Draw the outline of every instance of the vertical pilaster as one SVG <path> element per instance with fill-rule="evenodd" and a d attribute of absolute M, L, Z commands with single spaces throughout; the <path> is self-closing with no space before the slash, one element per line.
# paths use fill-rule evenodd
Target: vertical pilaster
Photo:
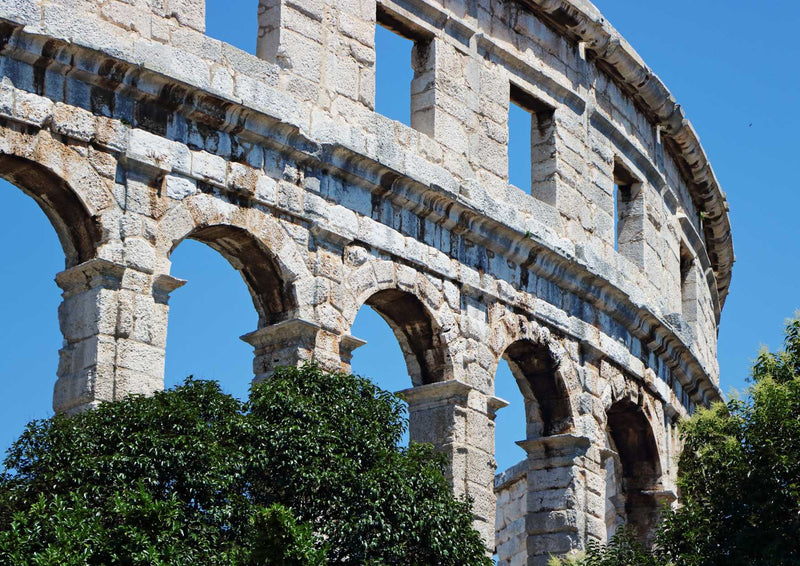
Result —
<path fill-rule="evenodd" d="M 281 87 L 302 100 L 328 107 L 340 96 L 344 107 L 352 107 L 352 102 L 371 109 L 374 96 L 374 42 L 375 2 L 335 2 L 331 0 L 259 0 L 257 56 L 282 66 Z"/>
<path fill-rule="evenodd" d="M 479 148 L 479 101 L 480 66 L 471 55 L 457 49 L 446 41 L 438 37 L 425 41 L 417 41 L 412 53 L 412 63 L 414 70 L 411 98 L 411 124 L 413 128 L 432 137 L 458 158 L 452 162 L 464 165 L 459 172 L 463 176 L 467 170 L 466 165 L 477 156 Z"/>
<path fill-rule="evenodd" d="M 351 371 L 351 363 L 354 350 L 367 344 L 367 342 L 358 338 L 348 334 L 341 337 L 339 345 L 339 351 L 342 367 L 342 371 L 349 372 Z"/>
<path fill-rule="evenodd" d="M 115 334 L 118 311 L 117 294 L 120 288 L 125 267 L 105 260 L 94 259 L 59 273 L 56 277 L 56 282 L 63 291 L 63 300 L 59 308 L 59 324 L 65 341 L 59 353 L 58 379 L 55 386 L 53 407 L 56 412 L 75 412 L 95 406 L 100 402 L 112 400 L 115 394 L 116 346 Z"/>
<path fill-rule="evenodd" d="M 55 411 L 73 413 L 95 406 L 101 402 L 117 400 L 128 394 L 148 394 L 163 388 L 164 352 L 166 343 L 167 299 L 169 293 L 184 282 L 166 275 L 154 276 L 104 259 L 94 259 L 57 274 L 56 281 L 63 291 L 63 301 L 59 308 L 59 320 L 64 340 L 60 355 L 53 405 Z"/>
<path fill-rule="evenodd" d="M 409 431 L 411 441 L 431 443 L 439 451 L 447 455 L 451 463 L 446 473 L 457 495 L 466 495 L 472 498 L 476 529 L 482 534 L 489 548 L 493 547 L 495 504 L 493 486 L 496 464 L 494 458 L 494 412 L 497 407 L 495 399 L 460 381 L 452 380 L 415 387 L 400 392 L 409 405 Z"/>
<path fill-rule="evenodd" d="M 522 559 L 528 566 L 545 566 L 552 555 L 563 555 L 574 549 L 584 548 L 588 536 L 594 536 L 605 528 L 602 521 L 603 499 L 597 492 L 602 481 L 600 466 L 590 455 L 591 440 L 586 437 L 564 434 L 519 442 L 528 454 L 528 458 L 498 477 L 496 485 L 498 499 L 497 550 L 500 564 L 517 563 Z"/>
<path fill-rule="evenodd" d="M 338 344 L 340 337 L 324 329 L 316 323 L 298 318 L 284 321 L 263 327 L 240 338 L 254 347 L 254 381 L 263 380 L 273 373 L 276 368 L 284 366 L 299 366 L 306 362 L 314 361 L 327 371 L 341 371 L 346 357 L 348 366 L 352 352 L 362 341 L 354 338 L 348 353 L 342 355 Z"/>

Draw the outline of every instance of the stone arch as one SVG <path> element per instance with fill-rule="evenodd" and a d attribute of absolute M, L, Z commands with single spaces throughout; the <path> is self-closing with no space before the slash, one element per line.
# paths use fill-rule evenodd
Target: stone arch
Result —
<path fill-rule="evenodd" d="M 259 317 L 259 328 L 291 318 L 296 315 L 303 301 L 298 297 L 295 283 L 307 270 L 292 241 L 277 221 L 259 210 L 221 207 L 210 195 L 201 194 L 187 199 L 168 213 L 160 222 L 159 233 L 159 255 L 167 260 L 184 239 L 192 239 L 204 243 L 222 255 L 241 275 L 247 286 Z"/>
<path fill-rule="evenodd" d="M 617 513 L 621 515 L 623 510 L 627 523 L 633 527 L 640 538 L 647 541 L 651 536 L 659 515 L 662 471 L 658 446 L 646 406 L 636 402 L 628 397 L 624 397 L 613 402 L 606 412 L 606 433 L 611 453 L 608 457 L 613 458 L 617 484 L 615 488 Z"/>
<path fill-rule="evenodd" d="M 509 313 L 502 305 L 495 305 L 491 312 L 493 334 L 489 340 L 498 365 L 501 358 L 505 359 L 519 387 L 525 402 L 526 421 L 527 425 L 526 440 L 570 432 L 574 426 L 574 410 L 570 393 L 577 385 L 577 374 L 565 349 L 547 328 L 516 314 Z"/>
<path fill-rule="evenodd" d="M 66 267 L 73 267 L 94 257 L 102 232 L 95 218 L 88 212 L 74 192 L 70 188 L 65 181 L 35 162 L 3 154 L 0 158 L 0 176 L 16 186 L 36 201 L 50 221 L 58 236 L 66 257 Z"/>
<path fill-rule="evenodd" d="M 351 327 L 360 308 L 365 305 L 372 307 L 388 324 L 400 344 L 413 385 L 417 386 L 453 380 L 453 363 L 448 344 L 448 336 L 457 326 L 442 294 L 424 275 L 405 266 L 399 266 L 389 260 L 375 260 L 361 266 L 347 278 L 346 285 L 351 291 L 351 296 L 344 310 L 344 323 Z"/>
<path fill-rule="evenodd" d="M 188 234 L 185 239 L 191 239 L 204 243 L 222 255 L 239 273 L 247 286 L 259 317 L 259 326 L 269 325 L 285 319 L 297 308 L 297 302 L 291 284 L 284 279 L 280 267 L 273 253 L 261 242 L 246 230 L 240 227 L 222 224 L 213 224 L 199 227 Z"/>
<path fill-rule="evenodd" d="M 99 218 L 100 211 L 113 203 L 107 183 L 84 158 L 41 131 L 38 136 L 24 135 L 9 128 L 3 128 L 0 132 L 5 142 L 0 149 L 0 176 L 17 187 L 34 200 L 46 215 L 57 234 L 65 255 L 65 268 L 73 267 L 96 257 L 98 248 L 104 239 L 103 230 Z"/>
<path fill-rule="evenodd" d="M 17 129 L 13 124 L 0 126 L 0 177 L 8 181 L 34 200 L 47 217 L 59 240 L 65 259 L 65 270 L 56 275 L 56 282 L 63 292 L 58 312 L 59 325 L 63 340 L 54 384 L 53 407 L 56 411 L 74 412 L 111 398 L 114 387 L 113 366 L 107 362 L 115 356 L 114 337 L 101 336 L 100 328 L 107 328 L 111 321 L 106 317 L 111 311 L 116 318 L 116 310 L 92 308 L 93 301 L 107 301 L 121 279 L 123 267 L 110 260 L 118 258 L 113 247 L 104 254 L 101 246 L 110 242 L 100 217 L 113 218 L 119 213 L 111 191 L 115 162 L 113 158 L 98 151 L 92 161 L 71 146 L 54 139 L 48 131 L 31 129 Z"/>
<path fill-rule="evenodd" d="M 389 325 L 401 346 L 412 382 L 415 386 L 446 381 L 452 378 L 452 364 L 445 346 L 441 339 L 441 330 L 422 302 L 411 293 L 395 289 L 385 289 L 372 294 L 364 303 L 374 309 Z"/>
<path fill-rule="evenodd" d="M 524 399 L 527 425 L 526 435 L 527 439 L 564 433 L 572 429 L 573 425 L 569 394 L 559 369 L 560 362 L 545 344 L 535 342 L 529 339 L 521 339 L 508 346 L 502 356 L 507 362 L 516 380 Z"/>

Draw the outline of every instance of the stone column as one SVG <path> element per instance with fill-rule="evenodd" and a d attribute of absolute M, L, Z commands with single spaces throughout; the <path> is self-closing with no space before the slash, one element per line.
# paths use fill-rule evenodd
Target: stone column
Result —
<path fill-rule="evenodd" d="M 519 442 L 529 455 L 526 459 L 497 478 L 498 514 L 497 528 L 498 556 L 501 564 L 521 561 L 530 566 L 546 566 L 551 555 L 563 555 L 574 549 L 584 549 L 587 536 L 600 536 L 604 533 L 602 483 L 599 465 L 590 455 L 591 440 L 586 437 L 564 434 Z"/>
<path fill-rule="evenodd" d="M 286 366 L 298 366 L 306 362 L 314 361 L 327 371 L 341 371 L 346 357 L 348 362 L 352 352 L 357 345 L 353 345 L 349 354 L 339 355 L 339 337 L 313 322 L 297 318 L 268 325 L 240 338 L 254 347 L 254 379 L 259 382 L 272 374 L 277 367 Z"/>
<path fill-rule="evenodd" d="M 166 342 L 167 294 L 185 282 L 166 275 L 154 276 L 104 259 L 93 259 L 57 274 L 56 281 L 63 291 L 63 301 L 59 308 L 59 320 L 64 340 L 60 355 L 53 405 L 55 411 L 73 413 L 93 407 L 104 401 L 117 400 L 130 393 L 149 394 L 163 388 L 164 352 Z"/>
<path fill-rule="evenodd" d="M 494 412 L 502 402 L 460 381 L 450 380 L 407 389 L 398 393 L 409 403 L 410 441 L 431 443 L 439 451 L 447 455 L 451 463 L 446 472 L 457 495 L 466 495 L 472 498 L 475 517 L 475 526 L 483 536 L 488 548 L 492 548 L 494 537 L 495 498 L 493 488 L 496 465 L 494 457 Z"/>
<path fill-rule="evenodd" d="M 480 112 L 479 85 L 481 72 L 480 63 L 472 56 L 459 50 L 440 38 L 434 38 L 429 40 L 416 42 L 412 54 L 414 76 L 411 87 L 411 124 L 413 128 L 435 139 L 466 162 L 476 154 L 480 146 L 479 132 L 480 128 L 479 118 Z"/>

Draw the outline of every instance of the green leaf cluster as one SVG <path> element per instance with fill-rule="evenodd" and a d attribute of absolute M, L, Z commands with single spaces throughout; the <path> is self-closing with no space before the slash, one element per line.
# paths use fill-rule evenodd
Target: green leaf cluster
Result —
<path fill-rule="evenodd" d="M 11 564 L 114 564 L 137 565 L 225 564 L 293 566 L 335 564 L 484 566 L 491 563 L 479 534 L 473 529 L 470 502 L 454 498 L 443 473 L 445 462 L 430 446 L 413 444 L 407 450 L 396 447 L 406 423 L 401 401 L 362 378 L 342 373 L 325 373 L 314 365 L 279 370 L 271 379 L 254 386 L 246 404 L 223 393 L 215 382 L 188 380 L 180 387 L 147 398 L 134 396 L 73 417 L 59 416 L 31 423 L 9 451 L 0 481 L 0 554 Z"/>
<path fill-rule="evenodd" d="M 700 411 L 683 425 L 684 448 L 679 463 L 679 483 L 682 499 L 682 507 L 666 516 L 659 534 L 659 543 L 678 564 L 712 566 L 740 566 L 758 564 L 777 566 L 800 564 L 800 318 L 787 322 L 784 350 L 774 353 L 762 350 L 754 364 L 752 372 L 753 383 L 746 398 L 733 400 Z"/>
<path fill-rule="evenodd" d="M 585 551 L 576 555 L 561 558 L 553 557 L 550 561 L 549 566 L 671 566 L 671 563 L 665 562 L 663 558 L 646 547 L 636 539 L 634 531 L 628 528 L 624 528 L 617 531 L 606 546 L 594 540 L 589 542 Z"/>

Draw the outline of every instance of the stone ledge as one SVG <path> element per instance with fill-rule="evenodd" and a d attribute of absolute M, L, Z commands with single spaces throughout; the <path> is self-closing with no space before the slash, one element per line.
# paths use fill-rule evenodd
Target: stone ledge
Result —
<path fill-rule="evenodd" d="M 719 184 L 693 125 L 685 116 L 684 112 L 664 83 L 653 72 L 630 45 L 607 21 L 593 4 L 586 0 L 518 0 L 544 19 L 560 34 L 576 42 L 583 43 L 599 64 L 609 69 L 608 75 L 626 92 L 633 97 L 637 104 L 673 143 L 672 151 L 682 160 L 690 174 L 690 191 L 699 212 L 706 212 L 706 239 L 716 276 L 721 308 L 728 293 L 733 263 L 735 259 L 731 237 L 731 229 L 728 215 L 729 205 Z"/>
<path fill-rule="evenodd" d="M 633 301 L 630 293 L 617 286 L 606 266 L 589 264 L 576 256 L 574 250 L 548 238 L 546 234 L 524 234 L 494 218 L 486 216 L 482 211 L 460 197 L 458 190 L 412 177 L 408 172 L 394 172 L 385 165 L 342 145 L 317 143 L 293 126 L 256 110 L 240 109 L 226 113 L 226 121 L 245 111 L 249 116 L 245 129 L 251 128 L 250 135 L 271 146 L 277 146 L 300 162 L 330 167 L 344 178 L 403 202 L 405 207 L 414 207 L 423 204 L 450 229 L 466 230 L 479 243 L 519 264 L 526 264 L 531 271 L 546 279 L 558 281 L 559 285 L 608 313 L 638 338 L 645 339 L 655 352 L 663 356 L 687 390 L 705 392 L 699 403 L 720 399 L 719 392 L 708 377 L 708 372 L 690 350 L 660 317 L 641 304 Z M 135 66 L 124 72 L 126 62 L 119 61 L 121 82 L 136 80 L 136 84 L 126 84 L 124 88 L 131 96 L 136 89 L 147 88 L 137 95 L 146 98 L 168 85 L 175 85 L 175 79 Z M 56 71 L 70 72 L 76 59 L 82 62 L 81 77 L 102 84 L 105 79 L 95 74 L 99 63 L 98 54 L 75 44 L 64 47 L 76 56 L 52 63 Z M 3 50 L 3 55 L 16 57 L 23 61 L 37 60 L 41 53 L 25 51 L 29 49 L 42 50 L 44 37 L 29 34 L 18 28 Z M 187 85 L 176 90 L 185 94 L 184 106 L 194 99 L 191 107 L 180 108 L 199 119 L 208 108 L 196 106 L 196 101 L 209 97 L 198 87 Z M 392 191 L 386 192 L 383 181 L 387 174 L 391 176 Z M 692 377 L 708 382 L 699 387 L 692 381 Z M 241 104 L 234 101 L 224 101 L 229 105 Z M 537 258 L 533 265 L 528 261 L 531 257 Z"/>

